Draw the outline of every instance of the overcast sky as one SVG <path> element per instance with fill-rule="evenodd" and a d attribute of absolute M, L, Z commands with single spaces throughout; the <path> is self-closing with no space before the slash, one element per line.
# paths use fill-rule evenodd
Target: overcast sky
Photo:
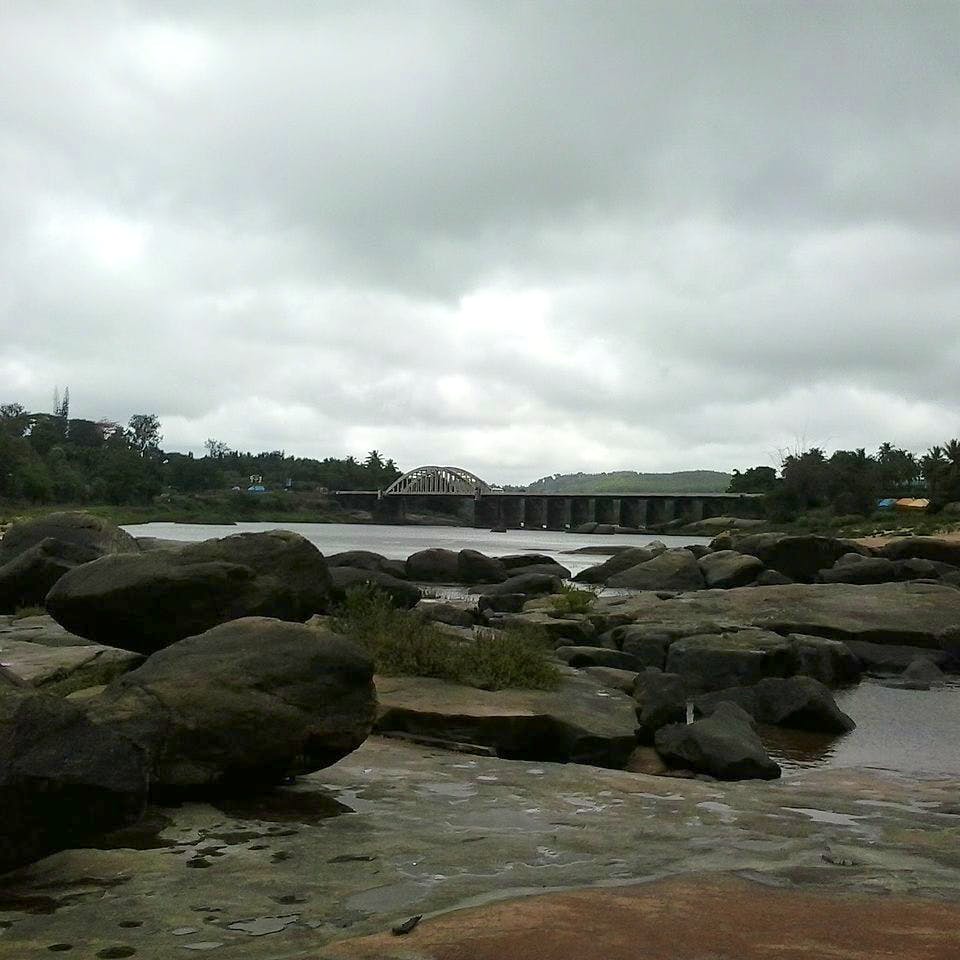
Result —
<path fill-rule="evenodd" d="M 49 411 L 54 388 L 70 386 L 73 416 L 125 420 L 136 411 L 160 415 L 166 449 L 201 449 L 209 436 L 235 447 L 322 457 L 379 449 L 407 469 L 426 462 L 463 465 L 491 482 L 519 482 L 575 470 L 729 468 L 776 462 L 776 450 L 801 444 L 874 448 L 884 439 L 917 450 L 960 433 L 960 3 L 948 2 L 603 2 L 456 2 L 253 2 L 0 1 L 0 400 Z"/>

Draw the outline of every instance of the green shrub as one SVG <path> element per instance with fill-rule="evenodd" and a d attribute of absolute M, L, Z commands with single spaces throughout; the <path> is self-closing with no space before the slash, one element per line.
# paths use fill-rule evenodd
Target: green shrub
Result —
<path fill-rule="evenodd" d="M 350 588 L 333 619 L 334 629 L 367 649 L 375 662 L 378 673 L 388 676 L 413 676 L 432 677 L 492 690 L 510 687 L 552 689 L 559 681 L 560 673 L 550 658 L 550 648 L 540 631 L 514 628 L 501 633 L 494 631 L 485 632 L 472 639 L 462 640 L 445 633 L 413 612 L 395 607 L 384 592 L 368 585 Z"/>
<path fill-rule="evenodd" d="M 565 583 L 561 585 L 561 591 L 552 601 L 553 612 L 571 614 L 584 614 L 588 612 L 599 595 L 602 588 L 598 589 L 587 586 L 575 586 Z"/>

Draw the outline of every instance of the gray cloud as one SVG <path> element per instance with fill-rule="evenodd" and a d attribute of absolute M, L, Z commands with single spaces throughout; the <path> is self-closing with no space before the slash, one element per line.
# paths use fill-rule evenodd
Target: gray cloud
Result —
<path fill-rule="evenodd" d="M 168 446 L 198 448 L 212 434 L 239 446 L 323 456 L 380 448 L 409 468 L 420 462 L 460 462 L 493 480 L 516 481 L 566 469 L 730 467 L 764 462 L 801 438 L 831 446 L 875 445 L 884 439 L 920 448 L 957 432 L 960 421 L 960 282 L 960 98 L 959 9 L 954 3 L 567 3 L 457 2 L 4 4 L 0 17 L 0 262 L 0 398 L 46 409 L 54 384 L 70 384 L 77 415 L 125 417 L 137 409 L 160 413 Z"/>

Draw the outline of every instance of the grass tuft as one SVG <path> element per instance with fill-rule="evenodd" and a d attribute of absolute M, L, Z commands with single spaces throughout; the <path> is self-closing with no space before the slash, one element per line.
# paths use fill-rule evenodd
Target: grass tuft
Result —
<path fill-rule="evenodd" d="M 510 688 L 553 689 L 560 682 L 560 672 L 550 657 L 550 646 L 542 632 L 529 628 L 512 628 L 505 631 L 485 631 L 470 639 L 461 640 L 444 632 L 415 613 L 395 607 L 384 592 L 368 585 L 350 588 L 333 619 L 333 629 L 366 648 L 375 661 L 377 672 L 387 676 L 417 676 L 437 678 L 490 690 Z"/>
<path fill-rule="evenodd" d="M 588 612 L 600 594 L 602 587 L 580 586 L 564 583 L 561 587 L 561 591 L 552 601 L 553 612 L 567 614 L 584 614 Z"/>

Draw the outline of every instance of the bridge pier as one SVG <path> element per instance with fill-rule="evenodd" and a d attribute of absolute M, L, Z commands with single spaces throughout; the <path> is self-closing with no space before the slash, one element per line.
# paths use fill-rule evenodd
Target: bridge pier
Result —
<path fill-rule="evenodd" d="M 493 529 L 505 526 L 502 516 L 501 498 L 495 497 L 480 497 L 474 501 L 474 526 L 478 528 Z"/>
<path fill-rule="evenodd" d="M 524 510 L 526 497 L 504 497 L 499 499 L 501 500 L 501 513 L 503 526 L 509 529 L 517 529 L 522 527 L 525 514 Z"/>
<path fill-rule="evenodd" d="M 570 528 L 572 521 L 571 500 L 567 497 L 546 499 L 546 520 L 547 528 L 551 530 L 564 530 Z"/>
<path fill-rule="evenodd" d="M 621 502 L 619 498 L 597 498 L 595 501 L 595 508 L 594 513 L 595 519 L 598 523 L 611 524 L 615 525 L 620 523 L 620 515 L 621 511 L 620 506 Z"/>
<path fill-rule="evenodd" d="M 524 498 L 523 517 L 523 524 L 526 529 L 541 529 L 547 526 L 547 502 L 545 498 L 541 497 L 532 497 L 528 496 Z"/>
<path fill-rule="evenodd" d="M 595 509 L 596 511 L 596 502 L 595 498 L 589 497 L 573 497 L 571 500 L 571 527 L 575 528 L 583 524 L 592 522 L 596 522 Z"/>
<path fill-rule="evenodd" d="M 647 523 L 647 500 L 643 498 L 631 497 L 626 497 L 620 499 L 620 524 L 624 526 L 643 529 Z"/>

